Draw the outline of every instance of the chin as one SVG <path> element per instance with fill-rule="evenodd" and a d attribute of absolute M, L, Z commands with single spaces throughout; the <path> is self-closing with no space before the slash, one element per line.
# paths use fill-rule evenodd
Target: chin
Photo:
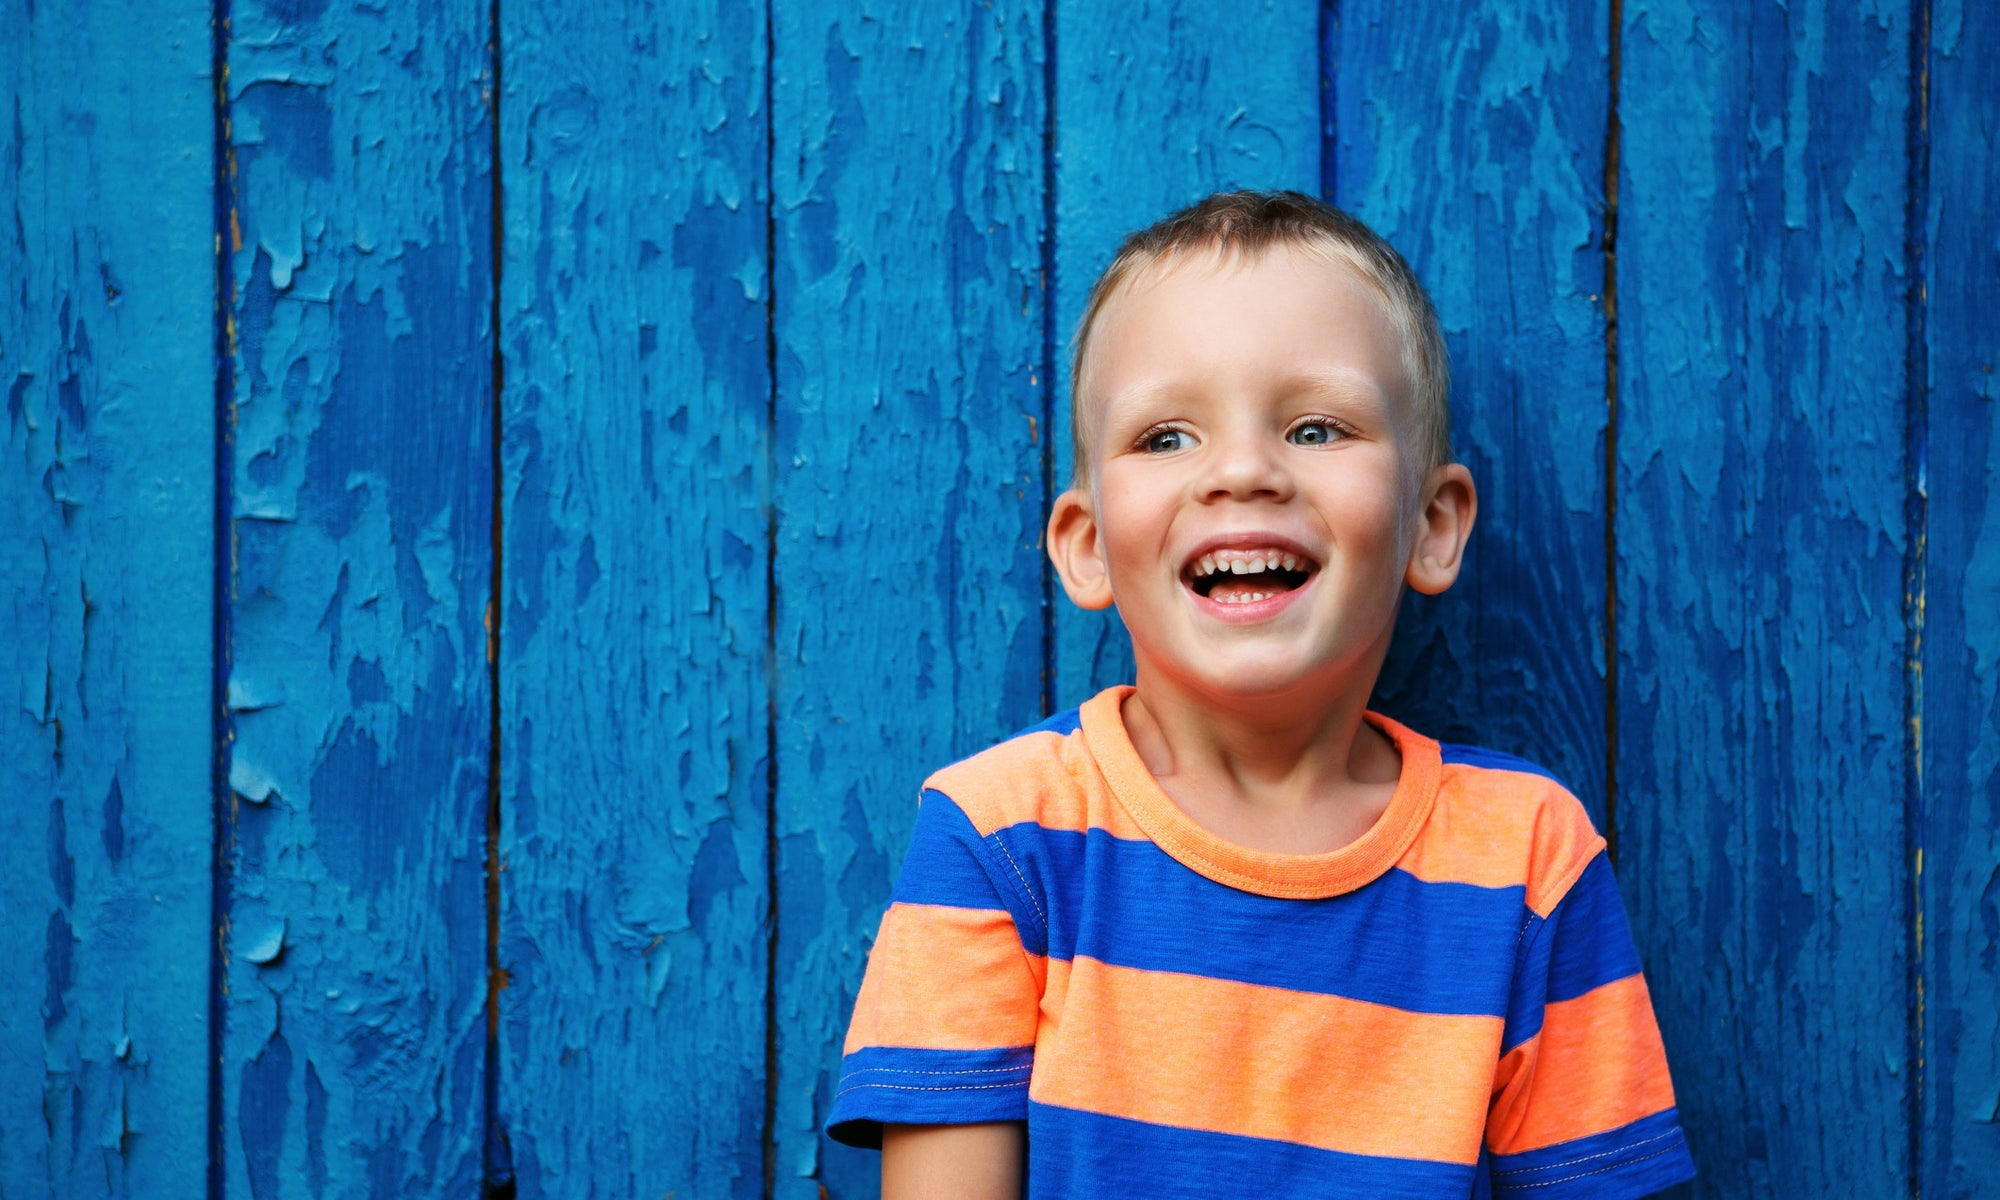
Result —
<path fill-rule="evenodd" d="M 1141 677 L 1156 676 L 1173 689 L 1205 697 L 1218 706 L 1290 704 L 1304 708 L 1330 708 L 1353 690 L 1370 691 L 1387 647 L 1388 629 L 1382 635 L 1361 645 L 1329 646 L 1318 639 L 1283 638 L 1259 644 L 1210 645 L 1198 648 L 1180 648 L 1172 655 L 1149 653 L 1135 642 L 1134 650 L 1141 666 Z"/>
<path fill-rule="evenodd" d="M 1317 673 L 1300 671 L 1296 661 L 1279 663 L 1238 661 L 1221 666 L 1207 665 L 1199 669 L 1180 669 L 1173 672 L 1185 687 L 1225 704 L 1238 703 L 1259 704 L 1304 703 L 1330 686 Z"/>

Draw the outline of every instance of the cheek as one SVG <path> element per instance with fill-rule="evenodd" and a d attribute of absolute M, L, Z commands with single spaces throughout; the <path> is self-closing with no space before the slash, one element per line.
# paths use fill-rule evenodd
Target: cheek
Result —
<path fill-rule="evenodd" d="M 1122 578 L 1145 567 L 1147 563 L 1158 557 L 1158 540 L 1153 531 L 1138 523 L 1128 520 L 1106 530 L 1103 545 L 1107 568 L 1115 579 Z"/>
<path fill-rule="evenodd" d="M 1095 492 L 1097 511 L 1100 515 L 1101 544 L 1108 563 L 1115 568 L 1126 568 L 1161 555 L 1169 518 L 1168 507 L 1155 488 L 1146 487 L 1148 481 L 1127 478 L 1114 471 L 1101 478 Z"/>
<path fill-rule="evenodd" d="M 1348 478 L 1324 492 L 1322 507 L 1335 538 L 1353 549 L 1372 548 L 1396 544 L 1403 535 L 1402 498 L 1392 479 Z"/>

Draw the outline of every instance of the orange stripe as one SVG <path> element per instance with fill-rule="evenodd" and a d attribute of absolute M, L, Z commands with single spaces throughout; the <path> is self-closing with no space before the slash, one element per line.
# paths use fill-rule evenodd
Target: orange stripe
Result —
<path fill-rule="evenodd" d="M 1053 830 L 1083 831 L 1097 827 L 1121 838 L 1142 839 L 1146 836 L 1115 797 L 1078 735 L 1066 736 L 1046 731 L 1017 737 L 937 772 L 924 785 L 950 796 L 968 816 L 982 837 L 1021 822 L 1034 822 Z"/>
<path fill-rule="evenodd" d="M 1536 913 L 1545 917 L 1604 844 L 1580 803 L 1556 782 L 1537 776 L 1451 764 L 1444 767 L 1439 797 L 1423 835 L 1397 865 L 1426 881 L 1463 883 L 1486 887 L 1531 886 L 1525 901 Z"/>
<path fill-rule="evenodd" d="M 1045 960 L 1024 951 L 1011 917 L 1005 911 L 894 903 L 884 915 L 842 1051 L 847 1054 L 867 1045 L 946 1049 L 976 1049 L 1033 1045 Z"/>
<path fill-rule="evenodd" d="M 1337 1151 L 1470 1164 L 1477 1160 L 1489 1096 L 1487 1072 L 1477 1066 L 1495 1062 L 1503 1029 L 1499 1018 L 1428 1015 L 1346 999 L 1188 975 L 1121 968 L 1081 956 L 1073 961 L 1051 960 L 1031 1096 L 1037 1101 L 1159 1124 L 1288 1141 Z"/>
<path fill-rule="evenodd" d="M 1633 974 L 1572 999 L 1547 1005 L 1540 1033 L 1514 1049 L 1501 1061 L 1488 1143 L 1495 1154 L 1514 1154 L 1608 1131 L 1674 1106 L 1675 1100 L 1664 1052 L 1642 974 Z"/>

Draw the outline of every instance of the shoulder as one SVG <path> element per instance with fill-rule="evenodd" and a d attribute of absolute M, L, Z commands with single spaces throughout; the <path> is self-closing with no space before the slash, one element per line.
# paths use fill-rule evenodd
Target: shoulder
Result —
<path fill-rule="evenodd" d="M 1088 760 L 1077 709 L 1072 708 L 1002 739 L 988 748 L 934 772 L 924 783 L 925 794 L 942 794 L 964 812 L 981 835 L 1026 822 L 1041 822 L 1050 807 L 1068 809 L 1079 805 L 1083 791 L 1081 775 Z"/>
<path fill-rule="evenodd" d="M 1525 775 L 1561 785 L 1561 781 L 1555 772 L 1527 759 L 1499 750 L 1468 744 L 1439 742 L 1441 762 L 1446 766 L 1457 766 L 1476 770 L 1500 772 L 1509 775 Z"/>
<path fill-rule="evenodd" d="M 1528 759 L 1485 747 L 1441 742 L 1438 801 L 1419 845 L 1447 871 L 1489 886 L 1523 887 L 1528 907 L 1545 916 L 1603 851 L 1606 844 L 1580 800 L 1556 773 Z"/>

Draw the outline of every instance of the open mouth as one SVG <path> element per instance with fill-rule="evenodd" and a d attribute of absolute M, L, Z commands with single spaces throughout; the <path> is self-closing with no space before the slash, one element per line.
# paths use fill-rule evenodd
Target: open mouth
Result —
<path fill-rule="evenodd" d="M 1273 548 L 1218 550 L 1204 553 L 1183 570 L 1183 582 L 1199 596 L 1224 604 L 1245 604 L 1258 602 L 1300 588 L 1320 567 L 1309 556 Z"/>

